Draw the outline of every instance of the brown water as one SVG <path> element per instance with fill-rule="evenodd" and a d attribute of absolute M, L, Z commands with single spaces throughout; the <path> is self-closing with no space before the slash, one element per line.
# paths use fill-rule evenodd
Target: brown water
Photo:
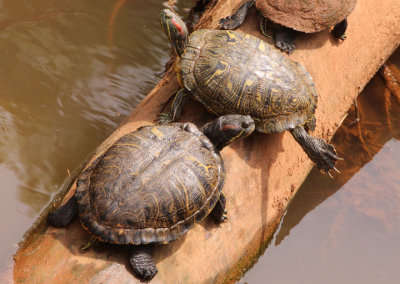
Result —
<path fill-rule="evenodd" d="M 355 122 L 356 117 L 354 106 L 331 142 L 336 145 L 338 152 L 345 160 L 339 163 L 338 168 L 343 172 L 332 179 L 321 174 L 314 168 L 291 203 L 271 243 L 255 265 L 238 283 L 260 284 L 271 283 L 299 284 L 304 283 L 400 283 L 400 111 L 400 86 L 389 92 L 381 76 L 376 75 L 357 99 L 359 123 Z M 391 58 L 391 66 L 400 84 L 400 48 Z"/>
<path fill-rule="evenodd" d="M 159 15 L 163 1 L 149 0 L 144 1 L 134 0 L 37 0 L 31 1 L 5 0 L 0 3 L 0 176 L 1 183 L 0 216 L 1 239 L 0 248 L 0 270 L 12 263 L 12 257 L 22 236 L 59 188 L 70 172 L 101 142 L 107 137 L 159 80 L 165 64 L 169 59 L 169 46 L 161 32 L 159 25 Z M 193 5 L 191 1 L 181 1 L 180 8 Z"/>
<path fill-rule="evenodd" d="M 169 58 L 167 50 L 169 46 L 159 28 L 158 17 L 163 1 L 115 0 L 36 0 L 32 1 L 6 0 L 0 3 L 0 176 L 1 183 L 0 216 L 1 237 L 0 252 L 0 270 L 12 264 L 12 255 L 22 236 L 59 188 L 68 175 L 87 155 L 113 131 L 122 120 L 153 87 L 159 79 L 165 63 Z M 368 85 L 374 90 L 359 97 L 361 125 L 354 124 L 354 112 L 350 114 L 334 141 L 341 156 L 347 159 L 339 166 L 343 173 L 332 180 L 313 170 L 291 205 L 272 242 L 258 262 L 239 283 L 397 283 L 400 278 L 400 246 L 400 186 L 400 108 L 396 101 L 382 86 L 382 80 L 378 76 Z M 184 6 L 192 6 L 192 1 L 182 1 Z M 360 140 L 358 125 L 362 134 Z"/>

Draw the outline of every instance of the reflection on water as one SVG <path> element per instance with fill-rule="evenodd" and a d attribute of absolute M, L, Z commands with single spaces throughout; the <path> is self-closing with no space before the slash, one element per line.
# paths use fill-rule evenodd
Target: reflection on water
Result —
<path fill-rule="evenodd" d="M 308 283 L 399 283 L 400 275 L 400 140 L 400 92 L 396 93 L 395 88 L 400 91 L 400 48 L 387 63 L 393 75 L 397 76 L 397 81 L 390 86 L 391 93 L 380 75 L 376 75 L 357 99 L 358 117 L 353 108 L 332 141 L 337 147 L 338 153 L 346 159 L 337 164 L 342 172 L 331 179 L 320 174 L 317 170 L 313 169 L 289 206 L 285 216 L 270 245 L 258 262 L 243 278 L 239 283 Z M 361 121 L 356 122 L 357 116 Z"/>
<path fill-rule="evenodd" d="M 0 251 L 0 267 L 11 261 L 11 256 L 23 234 L 72 170 L 106 137 L 114 130 L 121 121 L 153 87 L 159 79 L 164 65 L 169 58 L 167 50 L 169 45 L 162 35 L 159 26 L 159 13 L 162 8 L 162 1 L 150 0 L 145 1 L 133 0 L 72 0 L 68 1 L 48 0 L 25 1 L 19 0 L 5 0 L 0 2 L 0 174 L 1 183 L 0 224 L 2 233 Z M 192 5 L 187 2 L 182 5 Z"/>

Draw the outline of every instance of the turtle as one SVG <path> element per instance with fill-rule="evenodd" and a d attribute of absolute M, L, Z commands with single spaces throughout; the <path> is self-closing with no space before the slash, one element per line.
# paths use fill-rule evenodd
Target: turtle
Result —
<path fill-rule="evenodd" d="M 226 199 L 222 192 L 225 176 L 224 163 L 220 154 L 221 149 L 239 138 L 243 138 L 254 132 L 255 124 L 249 115 L 227 115 L 219 117 L 199 128 L 191 123 L 173 123 L 166 125 L 152 125 L 144 126 L 121 137 L 98 158 L 88 165 L 78 178 L 75 193 L 65 204 L 49 214 L 46 222 L 55 227 L 63 227 L 70 223 L 78 212 L 82 226 L 93 236 L 83 249 L 87 249 L 96 239 L 108 243 L 132 246 L 130 261 L 135 275 L 142 280 L 149 281 L 159 272 L 152 258 L 152 244 L 165 244 L 175 240 L 210 214 L 219 223 L 225 221 L 227 217 L 225 207 Z"/>
<path fill-rule="evenodd" d="M 234 29 L 242 24 L 249 9 L 255 5 L 260 17 L 260 25 L 261 33 L 269 37 L 266 30 L 269 25 L 276 29 L 275 39 L 275 43 L 278 48 L 290 54 L 295 50 L 295 36 L 297 32 L 312 33 L 328 29 L 333 26 L 332 33 L 335 38 L 342 40 L 346 39 L 347 17 L 354 9 L 357 0 L 336 0 L 306 1 L 268 0 L 253 0 L 251 1 L 246 1 L 233 15 L 220 19 L 220 27 L 223 29 Z"/>
<path fill-rule="evenodd" d="M 191 97 L 203 104 L 208 111 L 216 115 L 235 114 L 249 115 L 254 119 L 257 131 L 264 133 L 277 133 L 289 130 L 295 139 L 321 171 L 330 175 L 329 170 L 333 169 L 337 171 L 335 164 L 338 159 L 334 146 L 319 138 L 312 136 L 307 132 L 316 128 L 315 112 L 318 97 L 315 86 L 310 75 L 302 65 L 289 59 L 286 55 L 264 41 L 258 38 L 240 31 L 199 29 L 188 35 L 185 23 L 172 10 L 164 9 L 161 14 L 161 21 L 162 29 L 169 39 L 173 48 L 178 55 L 174 65 L 181 88 L 173 98 L 170 111 L 159 114 L 159 123 L 168 123 L 177 119 L 180 115 L 184 104 Z"/>

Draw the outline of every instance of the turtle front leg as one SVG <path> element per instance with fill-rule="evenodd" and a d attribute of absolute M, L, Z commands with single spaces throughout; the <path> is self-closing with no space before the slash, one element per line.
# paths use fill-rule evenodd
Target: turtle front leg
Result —
<path fill-rule="evenodd" d="M 254 5 L 254 1 L 248 1 L 243 4 L 233 15 L 220 19 L 219 24 L 220 22 L 220 27 L 223 29 L 229 30 L 234 29 L 241 25 L 243 22 L 249 9 Z"/>
<path fill-rule="evenodd" d="M 296 33 L 293 29 L 282 27 L 283 28 L 276 32 L 275 37 L 275 45 L 281 50 L 289 54 L 293 53 L 295 49 L 295 37 Z"/>
<path fill-rule="evenodd" d="M 150 281 L 158 272 L 157 268 L 152 257 L 152 249 L 151 245 L 141 245 L 133 247 L 132 254 L 130 260 L 130 264 L 131 264 L 135 274 L 137 277 L 144 281 Z"/>
<path fill-rule="evenodd" d="M 339 158 L 337 154 L 333 145 L 327 144 L 324 140 L 310 136 L 305 130 L 302 126 L 297 126 L 296 128 L 289 130 L 295 139 L 301 146 L 306 153 L 312 161 L 316 163 L 317 167 L 322 171 L 329 174 L 329 170 L 332 169 L 338 171 L 335 167 L 336 162 Z"/>
<path fill-rule="evenodd" d="M 272 28 L 275 32 L 275 45 L 281 50 L 289 54 L 291 54 L 295 49 L 295 37 L 297 32 L 294 30 L 269 21 L 269 20 L 261 15 L 260 16 L 260 27 L 261 33 L 265 36 L 269 38 L 271 38 L 271 37 L 268 33 L 268 28 Z"/>
<path fill-rule="evenodd" d="M 347 24 L 347 19 L 346 17 L 343 21 L 334 26 L 332 33 L 337 39 L 341 39 L 342 40 L 346 39 L 346 35 L 345 33 L 347 29 L 348 23 Z"/>
<path fill-rule="evenodd" d="M 226 199 L 223 193 L 221 191 L 221 194 L 216 204 L 210 214 L 215 221 L 219 224 L 220 223 L 222 223 L 227 220 L 227 212 L 225 208 L 226 204 Z"/>
<path fill-rule="evenodd" d="M 177 92 L 173 100 L 171 107 L 171 111 L 166 113 L 160 113 L 158 119 L 158 123 L 162 124 L 166 124 L 175 120 L 180 117 L 183 107 L 190 97 L 190 92 L 184 88 L 183 88 Z"/>
<path fill-rule="evenodd" d="M 72 196 L 68 202 L 66 204 L 52 212 L 49 213 L 47 217 L 47 223 L 52 226 L 57 228 L 64 227 L 69 224 L 76 214 L 77 214 L 78 210 L 78 205 L 77 200 L 75 196 Z"/>

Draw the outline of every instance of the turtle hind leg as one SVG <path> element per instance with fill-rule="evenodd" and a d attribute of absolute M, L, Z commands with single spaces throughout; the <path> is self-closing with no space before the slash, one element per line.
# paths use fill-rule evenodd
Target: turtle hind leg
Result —
<path fill-rule="evenodd" d="M 64 227 L 69 224 L 76 214 L 77 214 L 78 210 L 78 205 L 77 200 L 75 196 L 72 196 L 68 202 L 66 204 L 54 211 L 49 213 L 47 217 L 47 223 L 52 226 L 57 228 Z"/>
<path fill-rule="evenodd" d="M 348 23 L 347 24 L 347 19 L 346 17 L 343 21 L 334 26 L 333 31 L 332 29 L 332 34 L 338 39 L 344 40 L 346 38 L 346 34 L 345 33 L 347 29 Z"/>
<path fill-rule="evenodd" d="M 130 260 L 130 264 L 131 264 L 135 274 L 137 277 L 144 281 L 149 281 L 159 272 L 153 260 L 152 255 L 152 247 L 148 245 L 141 245 L 133 248 L 132 253 Z"/>
<path fill-rule="evenodd" d="M 254 5 L 254 1 L 246 1 L 233 15 L 220 19 L 219 24 L 220 22 L 220 27 L 223 29 L 229 30 L 234 29 L 241 25 L 243 22 L 249 9 Z"/>
<path fill-rule="evenodd" d="M 336 161 L 340 159 L 337 154 L 333 145 L 327 143 L 323 140 L 309 135 L 302 126 L 298 126 L 292 130 L 291 128 L 291 133 L 295 139 L 301 146 L 306 153 L 312 161 L 316 163 L 317 167 L 322 171 L 329 174 L 329 170 L 332 169 L 338 171 L 335 167 Z"/>
<path fill-rule="evenodd" d="M 226 203 L 226 199 L 223 193 L 221 191 L 221 194 L 216 204 L 210 213 L 210 214 L 215 221 L 216 222 L 219 224 L 222 223 L 227 220 L 227 212 L 225 208 Z"/>
<path fill-rule="evenodd" d="M 295 49 L 295 37 L 296 33 L 297 32 L 292 29 L 284 27 L 283 27 L 275 33 L 275 45 L 281 50 L 289 54 L 293 53 Z"/>

